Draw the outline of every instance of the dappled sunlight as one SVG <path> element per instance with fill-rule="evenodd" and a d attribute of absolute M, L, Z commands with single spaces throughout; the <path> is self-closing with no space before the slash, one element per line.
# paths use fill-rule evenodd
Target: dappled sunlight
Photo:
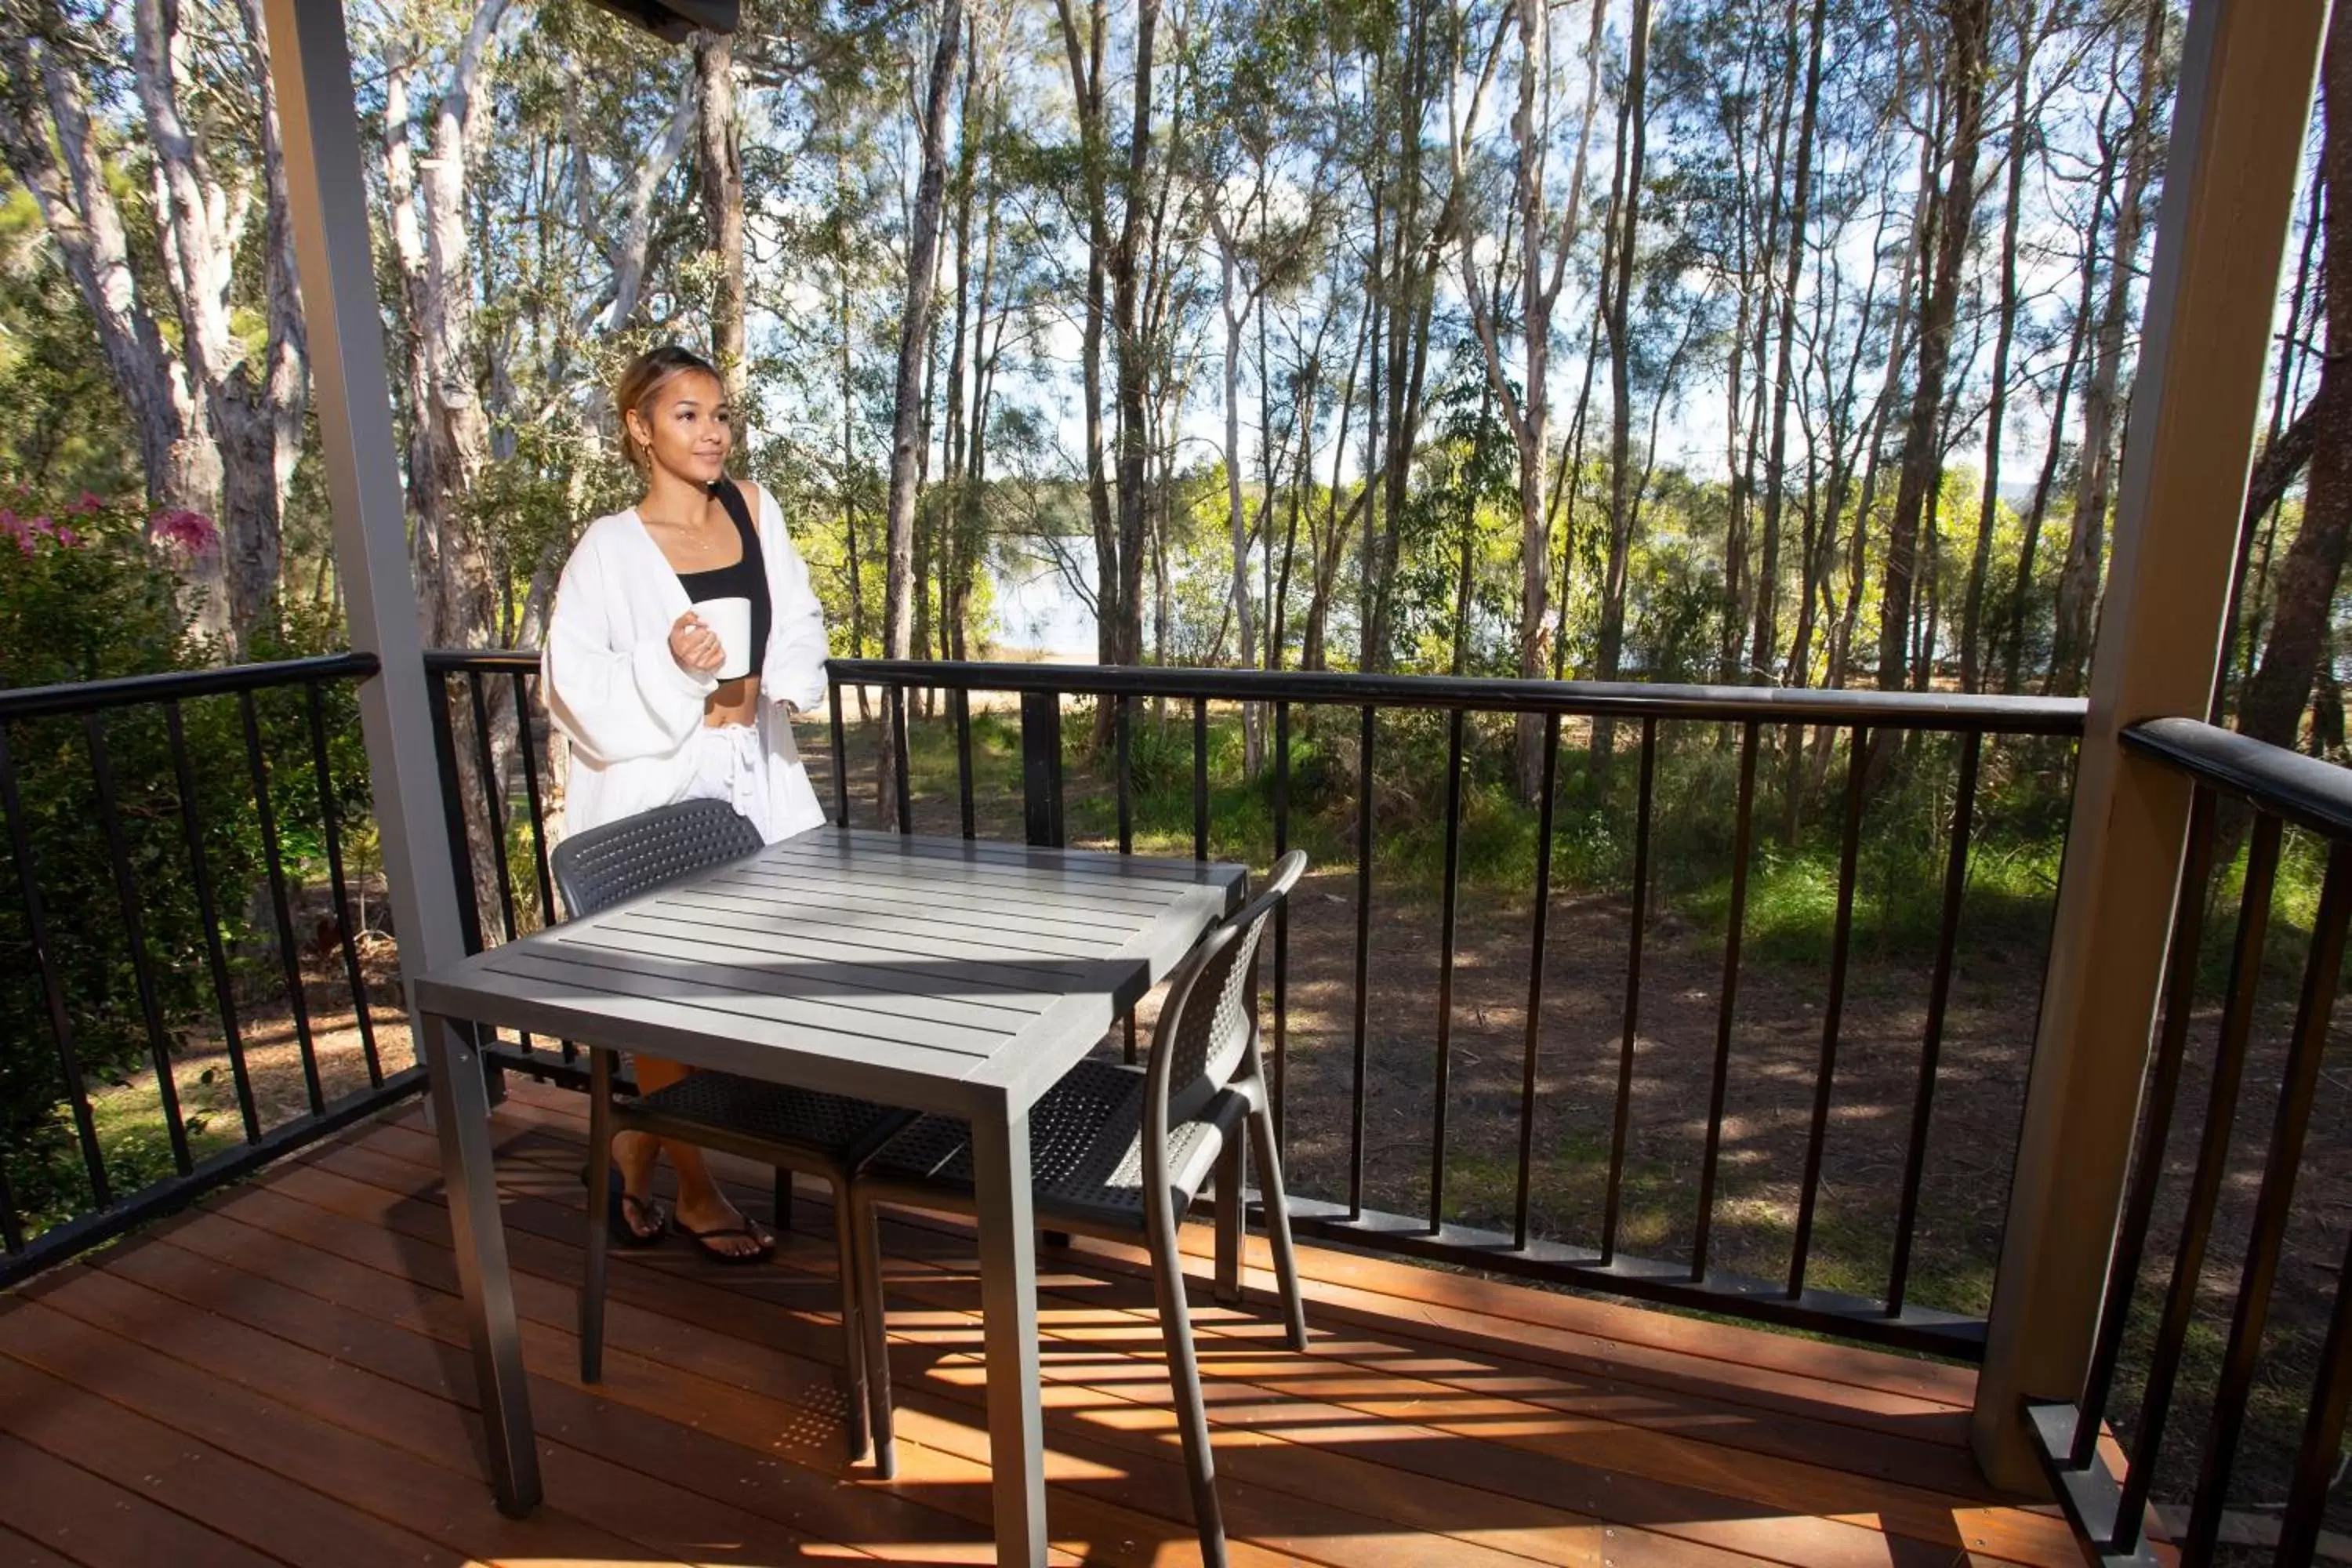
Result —
<path fill-rule="evenodd" d="M 422 1463 L 445 1500 L 419 1518 L 481 1560 L 541 1565 L 989 1561 L 992 1513 L 979 1300 L 970 1231 L 945 1220 L 895 1215 L 884 1229 L 900 1471 L 889 1483 L 845 1459 L 830 1239 L 822 1205 L 805 1205 L 770 1269 L 715 1270 L 674 1249 L 615 1256 L 604 1382 L 578 1383 L 573 1319 L 583 1222 L 577 1100 L 520 1082 L 498 1121 L 502 1192 L 549 1506 L 520 1525 L 497 1520 L 477 1477 L 465 1337 L 439 1204 L 436 1144 L 409 1118 L 290 1165 L 178 1225 L 62 1277 L 0 1322 L 0 1382 L 11 1424 L 55 1443 L 89 1399 L 116 1400 L 301 1481 L 322 1461 L 300 1442 L 268 1436 L 261 1415 L 363 1448 L 388 1487 Z M 1969 1550 L 2021 1564 L 2072 1561 L 2062 1525 L 1989 1500 L 1966 1456 L 1966 1378 L 1943 1369 L 1626 1309 L 1508 1290 L 1506 1318 L 1472 1308 L 1474 1280 L 1307 1248 L 1311 1349 L 1291 1352 L 1272 1313 L 1263 1238 L 1252 1237 L 1244 1305 L 1215 1304 L 1206 1286 L 1208 1232 L 1186 1227 L 1195 1334 L 1228 1528 L 1239 1551 L 1328 1563 L 1682 1561 L 1697 1552 L 1808 1563 L 1909 1563 Z M 1050 1523 L 1068 1561 L 1197 1562 L 1161 1337 L 1144 1262 L 1135 1249 L 1091 1244 L 1040 1250 L 1040 1364 Z M 175 1379 L 228 1390 L 219 1412 L 169 1404 Z M 49 1397 L 16 1398 L 5 1367 L 29 1361 Z M 747 1207 L 758 1205 L 761 1173 L 719 1159 Z"/>

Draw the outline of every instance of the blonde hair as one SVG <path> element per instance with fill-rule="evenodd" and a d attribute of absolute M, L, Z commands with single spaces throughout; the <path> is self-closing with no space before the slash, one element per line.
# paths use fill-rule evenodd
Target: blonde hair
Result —
<path fill-rule="evenodd" d="M 619 442 L 623 457 L 641 474 L 650 472 L 651 453 L 633 434 L 626 416 L 633 412 L 650 419 L 650 407 L 663 387 L 682 374 L 699 373 L 725 384 L 713 365 L 702 357 L 681 346 L 667 343 L 638 354 L 624 370 L 614 390 L 615 405 L 620 416 Z"/>

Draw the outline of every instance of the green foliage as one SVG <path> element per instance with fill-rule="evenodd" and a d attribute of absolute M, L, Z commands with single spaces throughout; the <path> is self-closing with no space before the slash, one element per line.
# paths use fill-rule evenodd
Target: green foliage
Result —
<path fill-rule="evenodd" d="M 139 477 L 136 449 L 125 435 L 132 428 L 100 349 L 93 323 L 56 257 L 40 248 L 41 221 L 31 195 L 0 173 L 0 472 L 68 499 L 85 489 L 109 495 L 137 487 Z"/>
<path fill-rule="evenodd" d="M 266 890 L 264 848 L 249 777 L 244 715 L 237 699 L 214 696 L 179 704 L 194 800 L 182 798 L 166 710 L 148 703 L 83 716 L 15 721 L 6 730 L 18 816 L 0 847 L 7 895 L 0 898 L 0 971 L 26 980 L 0 990 L 0 1163 L 20 1209 L 37 1229 L 84 1211 L 91 1202 L 21 886 L 28 879 L 37 891 L 71 1048 L 88 1089 L 98 1091 L 153 1063 L 153 1047 L 133 955 L 131 920 L 137 919 L 156 1016 L 168 1052 L 214 1014 L 208 942 L 188 844 L 191 805 L 225 940 L 233 991 L 265 983 L 277 973 Z M 169 547 L 147 542 L 135 510 L 102 507 L 30 521 L 0 510 L 0 647 L 7 650 L 6 685 L 27 686 L 161 672 L 204 662 L 176 602 Z M 289 876 L 297 880 L 324 856 L 309 710 L 299 690 L 257 692 L 253 707 Z M 351 689 L 337 685 L 320 692 L 339 817 L 361 822 L 369 812 Z M 98 1131 L 115 1190 L 131 1190 L 170 1169 L 169 1151 L 153 1124 L 127 1122 L 101 1106 Z M 325 627 L 299 623 L 287 637 L 255 647 L 263 658 L 320 651 Z M 110 814 L 93 763 L 92 736 L 102 745 L 114 784 Z M 223 1132 L 193 1120 L 192 1143 Z M 13 848 L 18 831 L 30 846 L 27 863 Z M 110 850 L 119 837 L 122 868 Z"/>
<path fill-rule="evenodd" d="M 1819 752 L 1809 731 L 1792 760 L 1786 731 L 1761 734 L 1743 930 L 1745 952 L 1755 962 L 1815 967 L 1828 959 L 1835 929 L 1846 749 Z M 1934 954 L 1940 936 L 1958 766 L 1956 737 L 1919 735 L 1890 749 L 1858 831 L 1852 943 L 1856 953 L 1916 960 Z M 2063 837 L 2070 760 L 2063 743 L 2031 739 L 1988 742 L 1980 769 L 1960 921 L 1968 950 L 1983 954 L 2035 947 L 2045 937 Z M 1736 726 L 1661 725 L 1649 847 L 1653 917 L 1691 921 L 1720 936 L 1729 919 L 1740 760 Z M 1445 874 L 1451 714 L 1405 710 L 1380 715 L 1372 776 L 1375 878 L 1383 896 L 1438 900 Z M 1521 903 L 1531 897 L 1539 841 L 1538 812 L 1517 796 L 1513 721 L 1507 716 L 1465 716 L 1455 858 L 1465 895 Z M 1632 887 L 1638 824 L 1638 759 L 1625 752 L 1601 772 L 1572 739 L 1563 741 L 1553 819 L 1552 882 L 1556 893 L 1622 896 Z M 1289 754 L 1289 842 L 1326 867 L 1356 862 L 1361 756 L 1357 715 L 1349 710 L 1294 710 Z M 1138 850 L 1189 855 L 1193 845 L 1195 742 L 1190 703 L 1169 702 L 1163 718 L 1150 700 L 1139 703 L 1129 748 L 1132 818 Z M 1247 775 L 1238 712 L 1213 708 L 1203 747 L 1211 853 L 1264 862 L 1273 845 L 1276 763 Z M 1091 755 L 1091 704 L 1065 703 L 1066 799 L 1073 837 L 1109 838 L 1117 825 L 1113 758 Z M 975 754 L 1003 759 L 994 773 L 976 761 L 976 790 L 1020 798 L 1018 726 L 994 715 L 974 716 Z M 954 787 L 951 743 L 936 784 L 926 784 L 919 742 L 917 792 Z"/>

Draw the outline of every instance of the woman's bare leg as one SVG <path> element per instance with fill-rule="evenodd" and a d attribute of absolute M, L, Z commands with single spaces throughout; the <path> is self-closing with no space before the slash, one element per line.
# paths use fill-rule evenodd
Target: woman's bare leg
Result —
<path fill-rule="evenodd" d="M 710 1175 L 700 1147 L 675 1140 L 658 1140 L 633 1131 L 614 1139 L 614 1156 L 628 1192 L 639 1197 L 648 1196 L 656 1159 L 666 1153 L 679 1183 L 675 1217 L 681 1227 L 697 1232 L 742 1229 L 751 1223 L 731 1204 Z M 676 1062 L 638 1054 L 632 1058 L 639 1093 L 648 1094 L 676 1083 L 694 1069 Z M 709 1246 L 740 1257 L 762 1250 L 760 1240 L 738 1235 L 716 1238 Z"/>

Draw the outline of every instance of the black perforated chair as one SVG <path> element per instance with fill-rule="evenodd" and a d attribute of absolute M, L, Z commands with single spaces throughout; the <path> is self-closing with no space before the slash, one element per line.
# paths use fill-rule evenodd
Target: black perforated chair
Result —
<path fill-rule="evenodd" d="M 1256 955 L 1266 924 L 1304 872 L 1306 856 L 1294 850 L 1276 865 L 1268 886 L 1242 911 L 1213 930 L 1178 972 L 1157 1025 L 1148 1067 L 1133 1068 L 1096 1058 L 1081 1061 L 1029 1110 L 1034 1212 L 1039 1227 L 1147 1243 L 1203 1560 L 1223 1564 L 1225 1551 L 1179 1247 L 1178 1226 L 1213 1173 L 1219 1187 L 1220 1275 L 1237 1264 L 1244 1130 L 1257 1168 L 1289 1345 L 1307 1348 L 1303 1306 L 1262 1061 L 1256 1016 Z M 877 1208 L 883 1204 L 971 1215 L 977 1205 L 968 1125 L 953 1118 L 926 1114 L 890 1140 L 852 1181 L 876 1463 L 887 1478 L 895 1464 Z"/>
<path fill-rule="evenodd" d="M 856 1298 L 856 1229 L 849 1222 L 849 1178 L 857 1166 L 914 1120 L 914 1114 L 838 1095 L 793 1089 L 720 1071 L 698 1071 L 662 1089 L 625 1100 L 614 1096 L 614 1051 L 592 1047 L 588 1241 L 586 1274 L 581 1301 L 582 1381 L 600 1381 L 608 1243 L 602 1196 L 611 1179 L 611 1140 L 617 1131 L 633 1131 L 737 1154 L 774 1167 L 777 1226 L 789 1226 L 792 1173 L 803 1173 L 827 1181 L 834 1193 L 851 1458 L 867 1451 L 866 1373 Z M 747 857 L 762 847 L 757 829 L 722 801 L 698 800 L 666 806 L 573 836 L 558 847 L 551 860 L 553 878 L 572 919 L 584 918 L 693 873 Z"/>

